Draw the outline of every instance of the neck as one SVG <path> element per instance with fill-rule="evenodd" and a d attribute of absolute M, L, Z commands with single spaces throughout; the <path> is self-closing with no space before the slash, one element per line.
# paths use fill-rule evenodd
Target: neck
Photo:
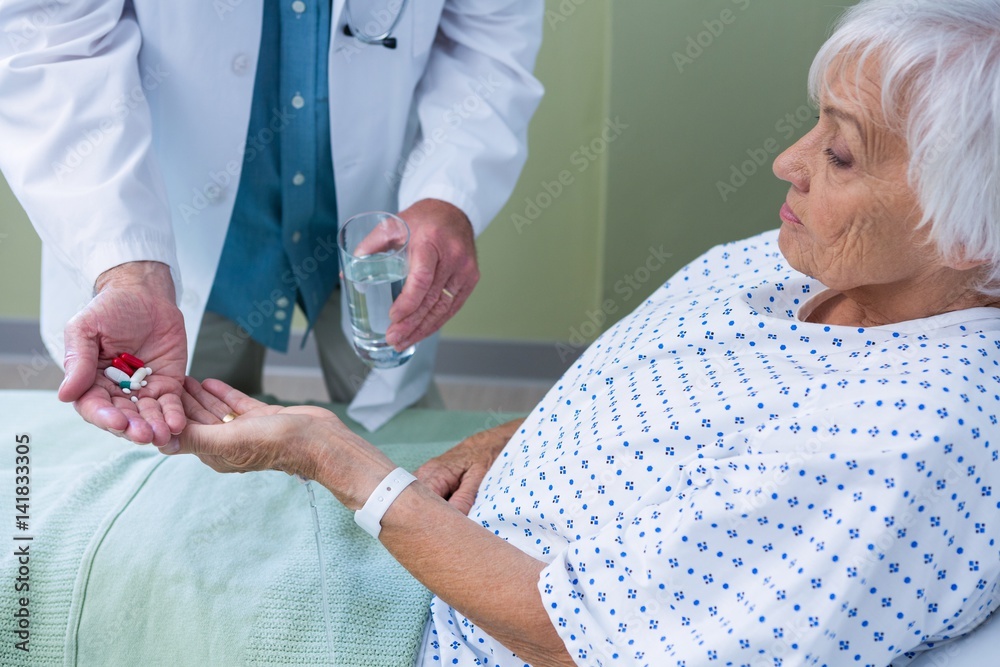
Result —
<path fill-rule="evenodd" d="M 945 313 L 980 307 L 1000 308 L 1000 300 L 983 295 L 970 288 L 971 282 L 967 280 L 959 281 L 941 280 L 942 276 L 937 276 L 933 280 L 903 289 L 897 285 L 881 285 L 860 287 L 844 291 L 820 304 L 807 318 L 809 322 L 856 327 L 873 327 L 926 318 Z"/>

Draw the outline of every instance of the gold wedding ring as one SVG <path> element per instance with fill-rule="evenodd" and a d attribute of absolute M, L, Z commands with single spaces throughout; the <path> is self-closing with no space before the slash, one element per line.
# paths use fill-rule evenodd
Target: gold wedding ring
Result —
<path fill-rule="evenodd" d="M 447 289 L 443 287 L 442 292 L 442 293 L 451 299 L 455 299 L 455 295 Z"/>
<path fill-rule="evenodd" d="M 233 420 L 238 416 L 235 412 L 231 411 L 221 418 L 223 423 L 227 423 Z"/>

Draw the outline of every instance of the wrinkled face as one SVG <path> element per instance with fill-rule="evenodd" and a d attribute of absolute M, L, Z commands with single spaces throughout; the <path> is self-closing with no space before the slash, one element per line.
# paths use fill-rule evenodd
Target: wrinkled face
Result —
<path fill-rule="evenodd" d="M 832 94 L 821 99 L 821 115 L 816 127 L 774 161 L 774 174 L 792 185 L 781 214 L 782 224 L 779 235 L 779 247 L 791 266 L 840 292 L 871 288 L 911 289 L 930 279 L 943 265 L 933 245 L 925 243 L 927 228 L 915 229 L 921 218 L 917 197 L 907 182 L 908 152 L 905 140 L 885 129 L 878 86 L 869 75 L 862 78 L 859 95 L 853 82 L 832 81 Z M 857 69 L 850 65 L 841 70 L 853 74 Z"/>

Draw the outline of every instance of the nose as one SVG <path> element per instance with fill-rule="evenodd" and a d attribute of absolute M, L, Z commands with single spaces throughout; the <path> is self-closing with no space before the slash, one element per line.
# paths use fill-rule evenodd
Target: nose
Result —
<path fill-rule="evenodd" d="M 804 193 L 808 192 L 810 179 L 807 162 L 805 158 L 806 144 L 810 135 L 806 135 L 778 156 L 773 163 L 773 172 L 779 179 L 789 182 L 797 190 Z"/>

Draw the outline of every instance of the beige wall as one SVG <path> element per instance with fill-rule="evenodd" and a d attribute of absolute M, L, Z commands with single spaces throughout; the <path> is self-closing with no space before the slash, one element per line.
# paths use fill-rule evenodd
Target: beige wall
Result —
<path fill-rule="evenodd" d="M 785 114 L 807 116 L 805 82 L 808 65 L 840 9 L 823 0 L 550 0 L 537 72 L 548 90 L 530 129 L 530 159 L 509 204 L 479 239 L 482 281 L 464 309 L 444 330 L 448 337 L 548 341 L 570 340 L 577 331 L 590 339 L 605 309 L 613 321 L 632 308 L 679 267 L 717 242 L 744 237 L 777 224 L 776 214 L 786 188 L 769 173 L 774 153 L 790 144 L 813 120 L 788 122 Z M 37 317 L 39 243 L 15 200 L 0 181 L 0 317 Z M 743 166 L 757 171 L 724 200 L 718 186 Z M 768 153 L 765 166 L 743 164 L 762 151 Z M 672 256 L 657 269 L 659 248 Z"/>

